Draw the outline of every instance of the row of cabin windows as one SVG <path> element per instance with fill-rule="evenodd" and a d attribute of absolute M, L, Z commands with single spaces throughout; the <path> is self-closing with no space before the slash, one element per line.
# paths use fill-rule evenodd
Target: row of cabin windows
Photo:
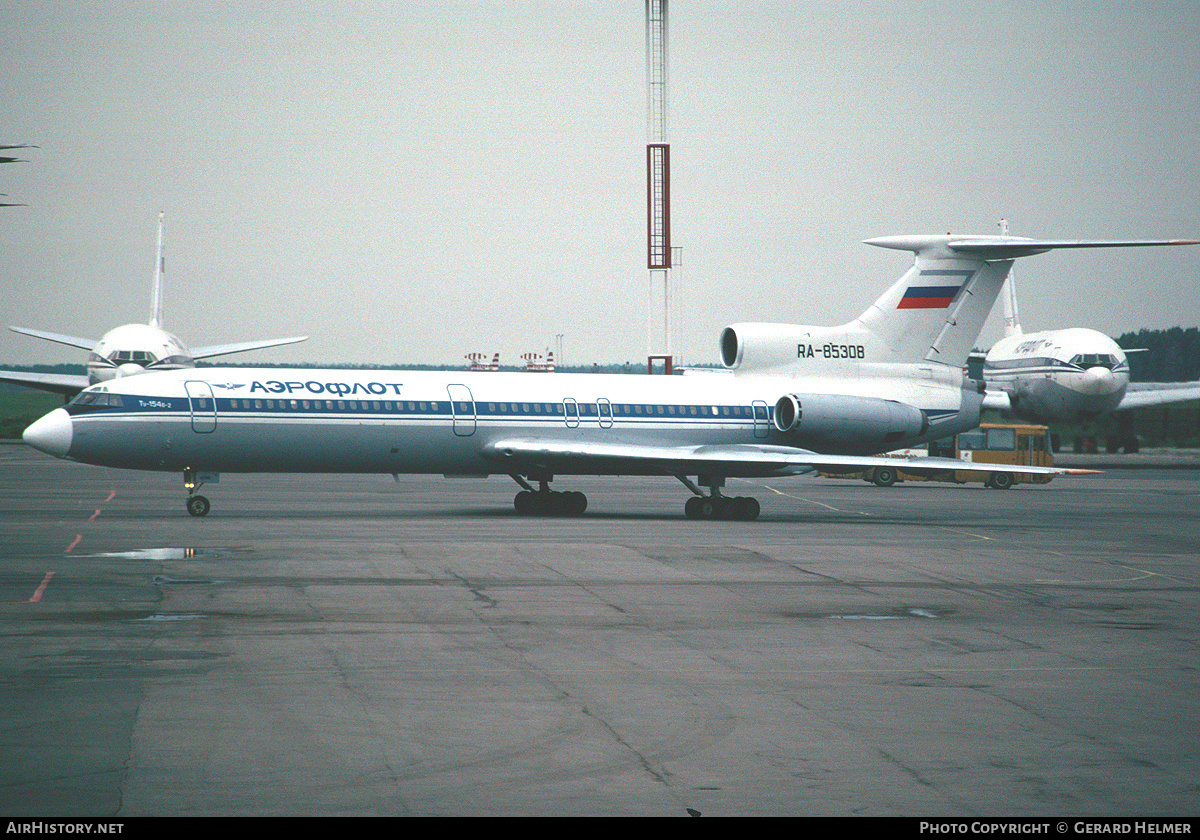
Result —
<path fill-rule="evenodd" d="M 230 409 L 282 410 L 370 410 L 397 411 L 439 411 L 439 402 L 394 401 L 231 399 Z M 623 404 L 608 405 L 608 413 L 617 416 L 718 416 L 752 417 L 752 409 L 745 406 L 694 406 Z M 563 405 L 556 403 L 487 403 L 488 412 L 501 414 L 512 413 L 563 415 Z M 601 407 L 591 404 L 582 404 L 574 406 L 580 416 L 592 416 L 601 413 Z M 471 402 L 459 402 L 457 407 L 460 412 L 468 413 L 472 411 Z M 207 408 L 207 399 L 197 399 L 197 408 Z"/>
<path fill-rule="evenodd" d="M 356 411 L 360 410 L 426 412 L 440 410 L 440 404 L 434 401 L 283 400 L 267 399 L 230 399 L 229 408 L 235 410 L 299 410 Z M 608 411 L 614 416 L 703 416 L 750 417 L 753 413 L 751 408 L 744 406 L 693 406 L 626 404 L 608 405 Z M 487 403 L 489 413 L 513 413 L 563 415 L 563 405 L 556 403 Z M 122 406 L 120 395 L 85 391 L 72 401 L 78 405 Z M 580 416 L 595 416 L 602 412 L 595 404 L 582 404 L 574 407 Z M 209 409 L 209 399 L 195 398 L 195 408 L 205 410 Z M 472 410 L 470 402 L 458 402 L 457 410 L 467 414 Z"/>
<path fill-rule="evenodd" d="M 281 410 L 347 410 L 404 411 L 406 403 L 399 401 L 316 400 L 230 399 L 229 404 L 230 409 Z M 407 411 L 439 411 L 439 402 L 407 402 Z M 207 409 L 207 400 L 203 398 L 197 400 L 198 407 Z"/>

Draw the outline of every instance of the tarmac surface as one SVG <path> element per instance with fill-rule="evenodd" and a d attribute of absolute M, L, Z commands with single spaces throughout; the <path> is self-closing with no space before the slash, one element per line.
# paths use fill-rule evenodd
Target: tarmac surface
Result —
<path fill-rule="evenodd" d="M 587 492 L 589 512 L 576 520 L 516 516 L 511 479 L 457 480 L 428 477 L 226 475 L 204 489 L 214 508 L 206 519 L 187 516 L 181 476 L 77 466 L 13 445 L 0 447 L 0 700 L 3 710 L 0 813 L 10 817 L 183 815 L 840 815 L 959 817 L 1195 816 L 1200 802 L 1200 468 L 1149 466 L 1007 490 L 912 481 L 885 489 L 852 480 L 809 478 L 729 483 L 730 495 L 755 495 L 763 506 L 759 522 L 687 521 L 684 488 L 672 479 L 560 479 L 554 487 Z"/>

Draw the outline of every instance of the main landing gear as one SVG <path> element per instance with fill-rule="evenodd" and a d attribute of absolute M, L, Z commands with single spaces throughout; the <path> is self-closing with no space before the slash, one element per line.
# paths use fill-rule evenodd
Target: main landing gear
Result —
<path fill-rule="evenodd" d="M 703 476 L 699 479 L 710 488 L 710 493 L 706 496 L 698 486 L 685 476 L 676 476 L 678 480 L 690 489 L 695 495 L 685 503 L 685 515 L 690 519 L 712 519 L 753 521 L 758 518 L 760 511 L 760 503 L 754 497 L 727 497 L 720 494 L 720 488 L 724 483 L 724 478 Z"/>
<path fill-rule="evenodd" d="M 514 497 L 514 506 L 517 512 L 522 515 L 553 516 L 581 516 L 587 508 L 587 495 L 577 491 L 558 492 L 549 490 L 549 483 L 554 477 L 547 475 L 530 475 L 530 479 L 539 482 L 539 489 L 535 490 L 523 477 L 514 474 L 510 476 L 524 489 Z"/>
<path fill-rule="evenodd" d="M 205 496 L 195 493 L 204 484 L 197 479 L 196 471 L 189 469 L 184 470 L 184 484 L 189 493 L 186 502 L 186 508 L 189 514 L 195 517 L 203 517 L 209 513 L 211 506 L 209 501 Z"/>

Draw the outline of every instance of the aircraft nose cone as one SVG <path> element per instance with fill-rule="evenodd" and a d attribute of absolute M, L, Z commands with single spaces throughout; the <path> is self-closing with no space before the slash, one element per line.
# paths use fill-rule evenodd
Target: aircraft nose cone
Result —
<path fill-rule="evenodd" d="M 140 374 L 144 372 L 145 368 L 138 364 L 130 362 L 121 364 L 116 371 L 115 378 L 121 378 L 127 376 Z"/>
<path fill-rule="evenodd" d="M 1116 390 L 1119 384 L 1112 371 L 1103 367 L 1093 367 L 1086 370 L 1083 377 L 1082 390 L 1086 393 L 1100 395 L 1110 393 Z"/>
<path fill-rule="evenodd" d="M 63 408 L 58 408 L 39 419 L 25 429 L 23 436 L 24 442 L 34 448 L 60 458 L 66 456 L 71 446 L 73 435 L 73 427 L 70 415 Z"/>

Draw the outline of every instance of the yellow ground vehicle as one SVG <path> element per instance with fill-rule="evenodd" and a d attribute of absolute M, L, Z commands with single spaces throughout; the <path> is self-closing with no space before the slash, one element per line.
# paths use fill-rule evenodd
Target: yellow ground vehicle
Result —
<path fill-rule="evenodd" d="M 931 442 L 928 446 L 928 456 L 952 458 L 979 465 L 990 464 L 1053 466 L 1053 459 L 1045 426 L 1035 425 L 985 423 L 976 429 L 953 437 Z M 1021 473 L 991 473 L 972 470 L 950 470 L 929 474 L 906 473 L 902 465 L 907 455 L 926 454 L 923 450 L 893 453 L 897 460 L 896 469 L 878 467 L 856 473 L 840 475 L 821 473 L 830 477 L 856 477 L 883 486 L 890 486 L 898 481 L 941 481 L 961 483 L 980 482 L 997 489 L 1006 489 L 1017 483 L 1048 483 L 1052 476 Z"/>

